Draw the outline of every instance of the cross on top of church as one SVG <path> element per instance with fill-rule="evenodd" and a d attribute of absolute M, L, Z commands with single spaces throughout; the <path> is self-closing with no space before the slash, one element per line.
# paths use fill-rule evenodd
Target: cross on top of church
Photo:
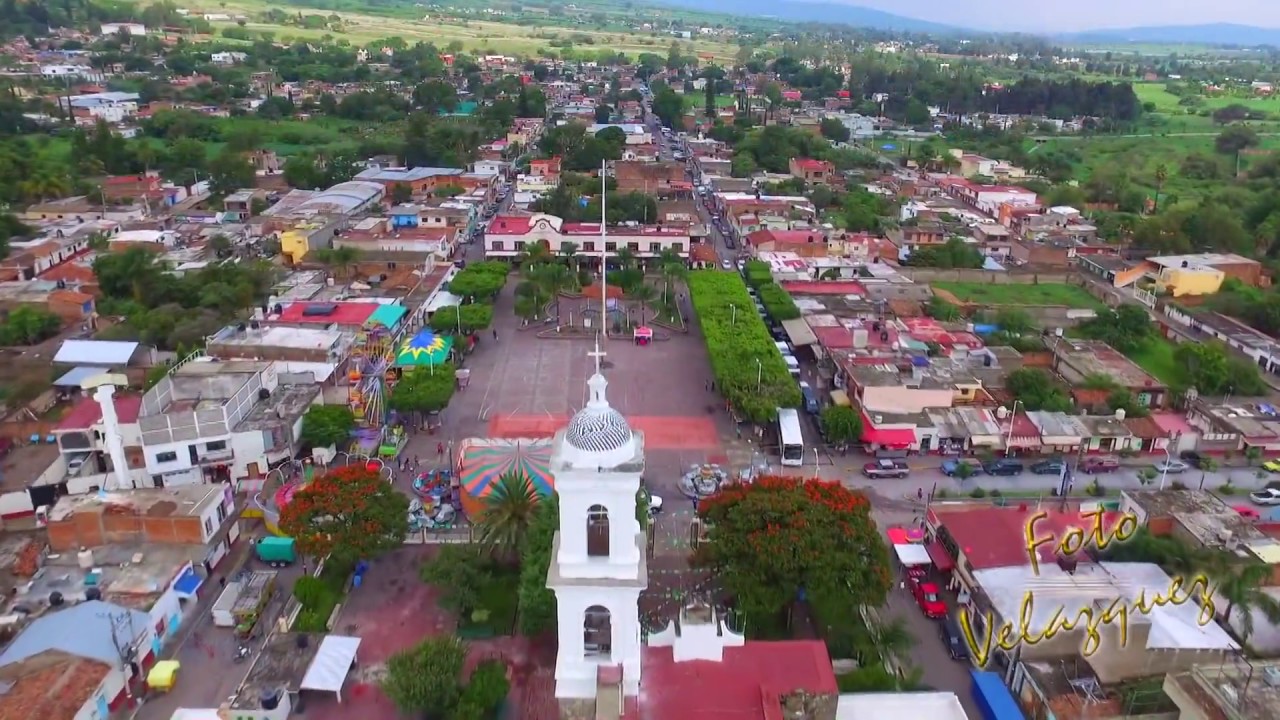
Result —
<path fill-rule="evenodd" d="M 603 358 L 607 356 L 607 352 L 600 350 L 599 339 L 597 336 L 594 350 L 588 352 L 588 356 L 593 358 L 595 362 L 595 375 L 601 375 L 601 362 Z"/>

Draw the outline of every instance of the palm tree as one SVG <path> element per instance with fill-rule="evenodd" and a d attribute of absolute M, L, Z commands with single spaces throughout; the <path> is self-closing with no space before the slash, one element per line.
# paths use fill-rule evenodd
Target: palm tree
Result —
<path fill-rule="evenodd" d="M 626 292 L 627 298 L 634 302 L 639 303 L 641 310 L 640 323 L 644 324 L 646 319 L 646 315 L 645 311 L 648 304 L 653 302 L 657 297 L 657 293 L 651 285 L 641 282 Z"/>
<path fill-rule="evenodd" d="M 1241 640 L 1247 642 L 1254 631 L 1254 611 L 1260 612 L 1271 624 L 1280 623 L 1280 601 L 1263 590 L 1263 584 L 1270 576 L 1270 566 L 1260 562 L 1241 562 L 1236 558 L 1224 552 L 1218 552 L 1209 557 L 1203 572 L 1216 586 L 1215 594 L 1218 598 L 1226 600 L 1227 604 L 1223 614 L 1224 621 L 1230 626 L 1233 612 L 1237 609 L 1243 610 L 1238 620 Z"/>
<path fill-rule="evenodd" d="M 1157 166 L 1154 173 L 1155 185 L 1155 198 L 1153 202 L 1153 214 L 1158 211 L 1160 198 L 1160 193 L 1164 183 L 1167 180 L 1168 172 L 1166 165 L 1162 163 Z"/>
<path fill-rule="evenodd" d="M 626 270 L 630 269 L 634 266 L 636 259 L 635 253 L 627 247 L 623 247 L 616 252 L 614 257 L 618 265 L 621 270 Z"/>
<path fill-rule="evenodd" d="M 530 244 L 526 244 L 517 260 L 517 264 L 521 267 L 527 267 L 546 263 L 550 258 L 550 253 L 547 245 L 542 242 L 535 242 Z"/>
<path fill-rule="evenodd" d="M 21 183 L 22 193 L 29 199 L 38 202 L 42 202 L 50 198 L 66 194 L 69 190 L 68 184 L 63 177 L 44 170 L 38 171 L 29 178 Z"/>
<path fill-rule="evenodd" d="M 576 243 L 569 241 L 560 243 L 560 255 L 564 257 L 568 265 L 573 268 L 575 274 L 578 269 L 578 261 L 577 256 L 581 247 Z"/>
<path fill-rule="evenodd" d="M 908 657 L 911 649 L 915 643 L 915 639 L 902 619 L 895 619 L 885 622 L 875 622 L 867 623 L 864 634 L 855 641 L 855 647 L 862 665 L 881 664 L 898 665 L 898 659 Z"/>
<path fill-rule="evenodd" d="M 522 473 L 508 472 L 501 475 L 485 502 L 485 509 L 479 521 L 480 543 L 487 546 L 495 553 L 509 558 L 514 557 L 521 547 L 535 512 L 539 496 L 529 478 Z"/>

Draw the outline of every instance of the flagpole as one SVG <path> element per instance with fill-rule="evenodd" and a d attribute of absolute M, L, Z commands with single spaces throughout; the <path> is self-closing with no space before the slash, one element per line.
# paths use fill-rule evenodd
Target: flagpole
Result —
<path fill-rule="evenodd" d="M 601 171 L 601 219 L 600 223 L 601 263 L 601 293 L 602 310 L 600 334 L 607 338 L 607 274 L 606 225 L 607 177 L 607 160 L 602 160 Z"/>

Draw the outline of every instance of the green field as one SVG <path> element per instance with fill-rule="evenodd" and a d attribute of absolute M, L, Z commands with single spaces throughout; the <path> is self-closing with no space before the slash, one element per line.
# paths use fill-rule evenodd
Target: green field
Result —
<path fill-rule="evenodd" d="M 1106 305 L 1077 286 L 1057 283 L 1020 284 L 1016 283 L 975 283 L 942 281 L 930 283 L 932 287 L 952 293 L 959 301 L 993 306 L 1036 305 L 1053 305 L 1087 309 L 1104 309 Z"/>
<path fill-rule="evenodd" d="M 1167 385 L 1173 387 L 1181 387 L 1185 385 L 1185 373 L 1174 357 L 1175 348 L 1173 344 L 1161 338 L 1153 338 L 1142 349 L 1129 355 L 1130 359 L 1149 373 Z"/>
<path fill-rule="evenodd" d="M 695 92 L 683 95 L 683 101 L 685 109 L 689 111 L 694 111 L 704 109 L 706 102 L 705 92 Z M 722 108 L 733 107 L 736 102 L 736 97 L 729 95 L 717 95 L 715 99 L 717 108 Z"/>
<path fill-rule="evenodd" d="M 274 33 L 275 39 L 281 42 L 317 40 L 347 41 L 354 45 L 362 45 L 392 37 L 399 37 L 409 42 L 432 42 L 441 48 L 457 40 L 467 52 L 496 53 L 530 56 L 556 52 L 567 43 L 579 52 L 596 50 L 618 52 L 634 56 L 644 53 L 666 55 L 673 39 L 669 34 L 656 30 L 645 32 L 627 29 L 616 23 L 617 30 L 567 26 L 553 22 L 549 15 L 546 24 L 518 24 L 443 15 L 421 5 L 369 13 L 307 7 L 301 1 L 288 4 L 290 13 L 340 16 L 342 30 L 301 28 L 297 26 L 270 24 L 261 21 L 263 11 L 278 5 L 261 0 L 229 0 L 220 4 L 220 10 L 230 13 L 242 12 L 250 18 L 243 27 L 249 31 Z M 701 38 L 679 42 L 686 52 L 705 53 L 722 62 L 733 59 L 738 50 L 737 45 Z M 231 22 L 214 22 L 218 30 L 239 25 Z"/>
<path fill-rule="evenodd" d="M 1280 112 L 1280 97 L 1261 98 L 1254 96 L 1247 88 L 1243 88 L 1236 93 L 1224 92 L 1217 94 L 1200 96 L 1204 102 L 1203 107 L 1211 110 L 1235 104 L 1239 104 L 1251 109 L 1269 112 Z M 1134 83 L 1133 88 L 1140 102 L 1153 102 L 1158 112 L 1180 112 L 1186 109 L 1178 104 L 1181 98 L 1167 91 L 1165 83 Z"/>

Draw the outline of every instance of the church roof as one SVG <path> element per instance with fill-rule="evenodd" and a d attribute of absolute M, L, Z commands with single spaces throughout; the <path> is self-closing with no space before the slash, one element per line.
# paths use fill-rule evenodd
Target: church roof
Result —
<path fill-rule="evenodd" d="M 582 409 L 571 418 L 565 436 L 566 441 L 575 448 L 592 453 L 607 453 L 624 447 L 632 439 L 632 431 L 628 423 L 622 415 L 611 407 L 595 408 L 589 406 Z"/>
<path fill-rule="evenodd" d="M 781 697 L 799 690 L 821 695 L 834 695 L 839 692 L 825 644 L 815 640 L 794 641 L 748 641 L 744 646 L 724 648 L 723 660 L 719 662 L 704 660 L 675 662 L 672 647 L 648 647 L 644 648 L 642 686 L 640 696 L 640 720 L 666 720 L 672 718 L 715 718 L 719 720 L 770 720 L 781 717 L 780 710 L 771 713 L 768 708 L 780 708 Z"/>

